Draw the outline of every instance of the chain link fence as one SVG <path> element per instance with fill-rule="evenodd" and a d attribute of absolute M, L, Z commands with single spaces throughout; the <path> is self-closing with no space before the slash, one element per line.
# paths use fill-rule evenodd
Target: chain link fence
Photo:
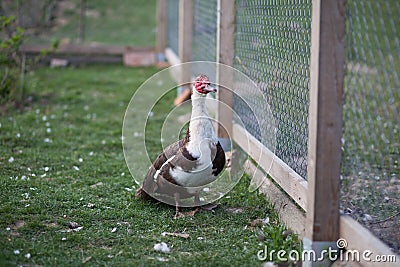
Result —
<path fill-rule="evenodd" d="M 252 1 L 238 0 L 236 4 L 236 19 L 235 58 L 234 67 L 238 69 L 250 77 L 264 93 L 272 111 L 277 129 L 275 154 L 305 179 L 307 174 L 307 145 L 308 131 L 309 75 L 311 23 L 311 1 L 300 0 L 296 1 Z M 243 121 L 248 132 L 259 139 L 259 133 L 257 121 L 251 118 L 251 113 L 242 100 L 235 99 L 234 108 Z"/>
<path fill-rule="evenodd" d="M 65 0 L 61 1 L 53 0 L 26 0 L 22 1 L 8 0 L 3 0 L 0 5 L 0 15 L 5 16 L 15 16 L 17 20 L 18 25 L 26 30 L 27 42 L 28 45 L 49 45 L 56 41 L 63 44 L 97 44 L 127 46 L 154 46 L 155 42 L 156 24 L 155 16 L 156 4 L 156 0 L 139 0 L 133 1 L 127 0 L 105 1 L 73 0 Z M 173 11 L 175 12 L 176 30 L 178 26 L 178 0 L 176 0 L 176 6 Z M 173 36 L 173 40 L 177 40 L 177 36 Z"/>
<path fill-rule="evenodd" d="M 43 27 L 47 27 L 51 26 L 52 22 L 52 17 L 54 16 L 56 8 L 56 0 L 40 0 L 18 1 L 2 0 L 0 8 L 0 15 L 7 16 L 12 15 L 16 17 L 19 23 L 20 27 L 31 29 Z"/>
<path fill-rule="evenodd" d="M 192 60 L 197 61 L 209 61 L 216 62 L 216 45 L 217 23 L 217 0 L 210 0 L 206 1 L 202 0 L 195 0 L 194 3 L 193 35 L 192 44 Z"/>
<path fill-rule="evenodd" d="M 167 0 L 167 45 L 177 56 L 179 53 L 179 34 L 178 30 L 179 26 L 179 0 Z"/>
<path fill-rule="evenodd" d="M 347 16 L 345 97 L 343 110 L 344 116 L 341 201 L 343 212 L 349 214 L 368 228 L 398 252 L 400 251 L 400 191 L 399 170 L 400 130 L 399 119 L 400 97 L 400 82 L 399 78 L 400 68 L 400 47 L 399 43 L 400 25 L 400 2 L 395 0 L 385 1 L 377 1 L 347 0 Z"/>

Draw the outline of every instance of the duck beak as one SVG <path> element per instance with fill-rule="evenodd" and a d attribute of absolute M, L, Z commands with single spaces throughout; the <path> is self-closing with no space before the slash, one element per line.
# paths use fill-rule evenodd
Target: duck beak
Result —
<path fill-rule="evenodd" d="M 215 92 L 213 93 L 217 92 L 217 89 L 214 87 L 210 85 L 207 85 L 203 90 L 207 92 Z"/>

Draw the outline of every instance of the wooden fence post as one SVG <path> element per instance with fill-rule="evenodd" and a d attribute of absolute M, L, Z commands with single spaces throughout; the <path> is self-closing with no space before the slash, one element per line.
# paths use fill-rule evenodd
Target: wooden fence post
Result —
<path fill-rule="evenodd" d="M 306 236 L 304 240 L 304 249 L 313 249 L 319 258 L 321 251 L 330 247 L 335 248 L 339 235 L 339 199 L 342 121 L 342 101 L 344 77 L 344 49 L 345 27 L 345 0 L 313 0 L 312 5 L 312 19 L 310 83 L 309 129 L 308 150 L 308 205 L 306 217 Z M 324 265 L 328 263 L 307 261 L 302 266 L 318 266 Z"/>
<path fill-rule="evenodd" d="M 233 94 L 232 90 L 233 80 L 233 69 L 231 69 L 224 67 L 221 72 L 221 65 L 217 65 L 217 81 L 218 85 L 224 85 L 219 87 L 217 98 L 218 102 L 216 116 L 218 124 L 217 133 L 221 143 L 224 147 L 224 149 L 230 149 L 230 139 L 232 136 L 232 121 L 233 115 L 232 111 L 233 105 Z M 228 0 L 218 0 L 217 12 L 217 49 L 216 47 L 217 62 L 230 66 L 233 66 L 234 56 L 234 33 L 235 27 L 234 23 L 235 17 L 235 10 L 234 1 Z"/>
<path fill-rule="evenodd" d="M 165 60 L 165 52 L 167 40 L 167 16 L 166 12 L 167 6 L 166 0 L 158 0 L 157 5 L 157 41 L 156 48 L 157 58 L 157 62 L 164 62 Z"/>

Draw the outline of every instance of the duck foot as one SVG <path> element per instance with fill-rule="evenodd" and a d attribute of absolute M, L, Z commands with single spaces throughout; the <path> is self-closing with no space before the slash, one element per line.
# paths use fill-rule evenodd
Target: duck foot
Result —
<path fill-rule="evenodd" d="M 175 213 L 174 218 L 175 219 L 181 218 L 185 217 L 185 214 L 179 211 Z"/>
<path fill-rule="evenodd" d="M 200 207 L 202 210 L 208 211 L 212 211 L 219 206 L 217 205 L 219 204 L 214 203 L 211 203 L 204 205 Z"/>
<path fill-rule="evenodd" d="M 176 219 L 186 217 L 192 217 L 198 212 L 201 210 L 198 206 L 197 208 L 191 211 L 186 212 L 182 212 L 178 211 L 175 213 L 174 219 Z"/>

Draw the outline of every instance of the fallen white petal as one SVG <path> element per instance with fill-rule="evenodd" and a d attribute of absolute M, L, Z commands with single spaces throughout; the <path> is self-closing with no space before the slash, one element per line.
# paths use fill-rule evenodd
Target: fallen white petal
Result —
<path fill-rule="evenodd" d="M 20 253 L 20 251 L 18 250 L 14 250 L 14 254 L 17 255 L 21 254 Z"/>
<path fill-rule="evenodd" d="M 189 234 L 185 233 L 176 233 L 162 232 L 161 235 L 164 236 L 171 236 L 176 237 L 189 238 Z"/>
<path fill-rule="evenodd" d="M 14 157 L 11 156 L 8 160 L 9 163 L 15 162 L 13 161 L 15 160 Z"/>
<path fill-rule="evenodd" d="M 169 253 L 171 251 L 169 247 L 165 242 L 163 242 L 155 244 L 153 248 L 154 250 L 166 253 Z"/>
<path fill-rule="evenodd" d="M 73 168 L 74 170 L 79 171 L 80 170 L 79 167 L 75 166 L 73 166 Z"/>
<path fill-rule="evenodd" d="M 26 253 L 28 254 L 25 254 L 25 258 L 30 259 L 31 258 L 31 254 L 30 253 Z"/>
<path fill-rule="evenodd" d="M 372 216 L 368 214 L 364 214 L 363 219 L 365 221 L 371 221 L 372 220 Z"/>
<path fill-rule="evenodd" d="M 142 134 L 138 132 L 134 132 L 134 137 L 138 137 L 143 135 Z"/>
<path fill-rule="evenodd" d="M 265 262 L 263 266 L 264 267 L 275 267 L 276 265 L 275 266 L 274 262 Z"/>

